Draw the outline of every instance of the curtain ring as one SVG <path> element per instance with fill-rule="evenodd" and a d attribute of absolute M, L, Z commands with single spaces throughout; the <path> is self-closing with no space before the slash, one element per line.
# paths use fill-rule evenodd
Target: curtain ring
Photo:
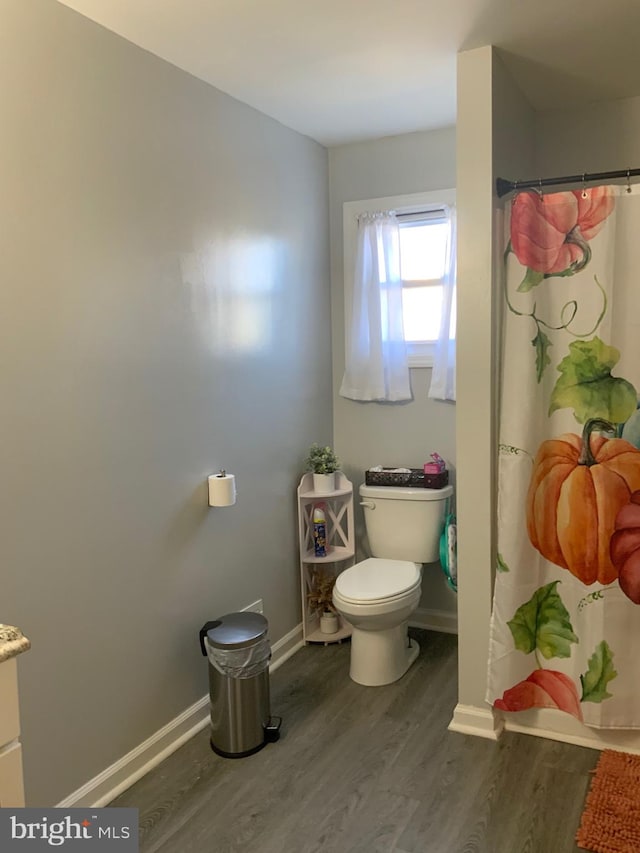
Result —
<path fill-rule="evenodd" d="M 543 179 L 539 178 L 538 187 L 534 188 L 537 193 L 542 203 L 543 201 L 544 203 L 544 195 L 542 187 L 542 180 Z"/>
<path fill-rule="evenodd" d="M 632 189 L 630 183 L 630 169 L 627 169 L 626 177 L 627 181 L 626 189 L 626 193 L 630 194 L 632 193 Z"/>
<path fill-rule="evenodd" d="M 512 183 L 513 196 L 511 202 L 512 206 L 515 205 L 518 193 L 518 184 L 519 182 L 516 178 Z"/>
<path fill-rule="evenodd" d="M 588 198 L 588 194 L 586 188 L 586 173 L 582 173 L 582 191 L 581 196 L 584 200 Z"/>

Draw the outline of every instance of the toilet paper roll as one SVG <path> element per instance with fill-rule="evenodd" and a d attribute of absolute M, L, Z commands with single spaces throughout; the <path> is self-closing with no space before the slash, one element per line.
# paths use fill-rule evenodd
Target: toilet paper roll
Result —
<path fill-rule="evenodd" d="M 223 475 L 213 475 L 208 477 L 209 501 L 209 505 L 218 507 L 235 505 L 236 497 L 235 476 L 231 474 L 225 474 Z"/>

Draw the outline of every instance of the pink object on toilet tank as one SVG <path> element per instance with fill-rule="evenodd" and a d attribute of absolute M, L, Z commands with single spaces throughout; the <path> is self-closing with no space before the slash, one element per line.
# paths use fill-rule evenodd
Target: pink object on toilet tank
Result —
<path fill-rule="evenodd" d="M 424 464 L 423 468 L 424 474 L 438 474 L 444 472 L 446 469 L 446 464 L 442 458 L 436 453 L 431 453 L 431 461 Z"/>

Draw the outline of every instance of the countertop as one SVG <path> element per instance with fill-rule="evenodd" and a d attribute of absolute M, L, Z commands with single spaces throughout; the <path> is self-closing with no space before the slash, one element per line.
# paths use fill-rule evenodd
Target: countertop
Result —
<path fill-rule="evenodd" d="M 24 636 L 19 628 L 0 623 L 0 663 L 18 655 L 26 651 L 30 648 L 31 644 L 27 637 Z"/>

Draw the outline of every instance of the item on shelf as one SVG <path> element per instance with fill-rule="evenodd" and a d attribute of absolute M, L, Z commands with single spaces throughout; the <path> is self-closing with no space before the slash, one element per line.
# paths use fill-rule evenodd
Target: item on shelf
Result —
<path fill-rule="evenodd" d="M 318 473 L 312 473 L 313 481 L 313 488 L 317 495 L 330 495 L 335 489 L 335 473 L 322 474 Z"/>
<path fill-rule="evenodd" d="M 379 466 L 365 470 L 365 485 L 376 486 L 442 488 L 449 483 L 449 475 L 447 470 L 435 474 L 425 473 L 424 469 L 404 468 L 387 468 Z"/>
<path fill-rule="evenodd" d="M 340 467 L 340 461 L 333 449 L 329 446 L 321 447 L 315 442 L 310 448 L 305 464 L 305 469 L 313 474 L 314 491 L 320 494 L 328 494 L 335 490 L 335 475 Z"/>
<path fill-rule="evenodd" d="M 313 512 L 313 530 L 314 552 L 316 557 L 325 557 L 327 553 L 326 528 L 325 503 L 315 505 Z"/>
<path fill-rule="evenodd" d="M 322 626 L 322 618 L 328 616 L 337 616 L 333 603 L 333 588 L 336 580 L 335 575 L 324 568 L 314 567 L 310 573 L 310 590 L 307 596 L 307 600 L 310 611 L 320 615 L 320 627 L 323 633 L 335 633 L 337 626 L 332 630 L 325 630 Z"/>
<path fill-rule="evenodd" d="M 339 620 L 338 615 L 334 612 L 326 611 L 322 613 L 320 620 L 320 632 L 327 634 L 335 634 L 339 629 Z"/>

